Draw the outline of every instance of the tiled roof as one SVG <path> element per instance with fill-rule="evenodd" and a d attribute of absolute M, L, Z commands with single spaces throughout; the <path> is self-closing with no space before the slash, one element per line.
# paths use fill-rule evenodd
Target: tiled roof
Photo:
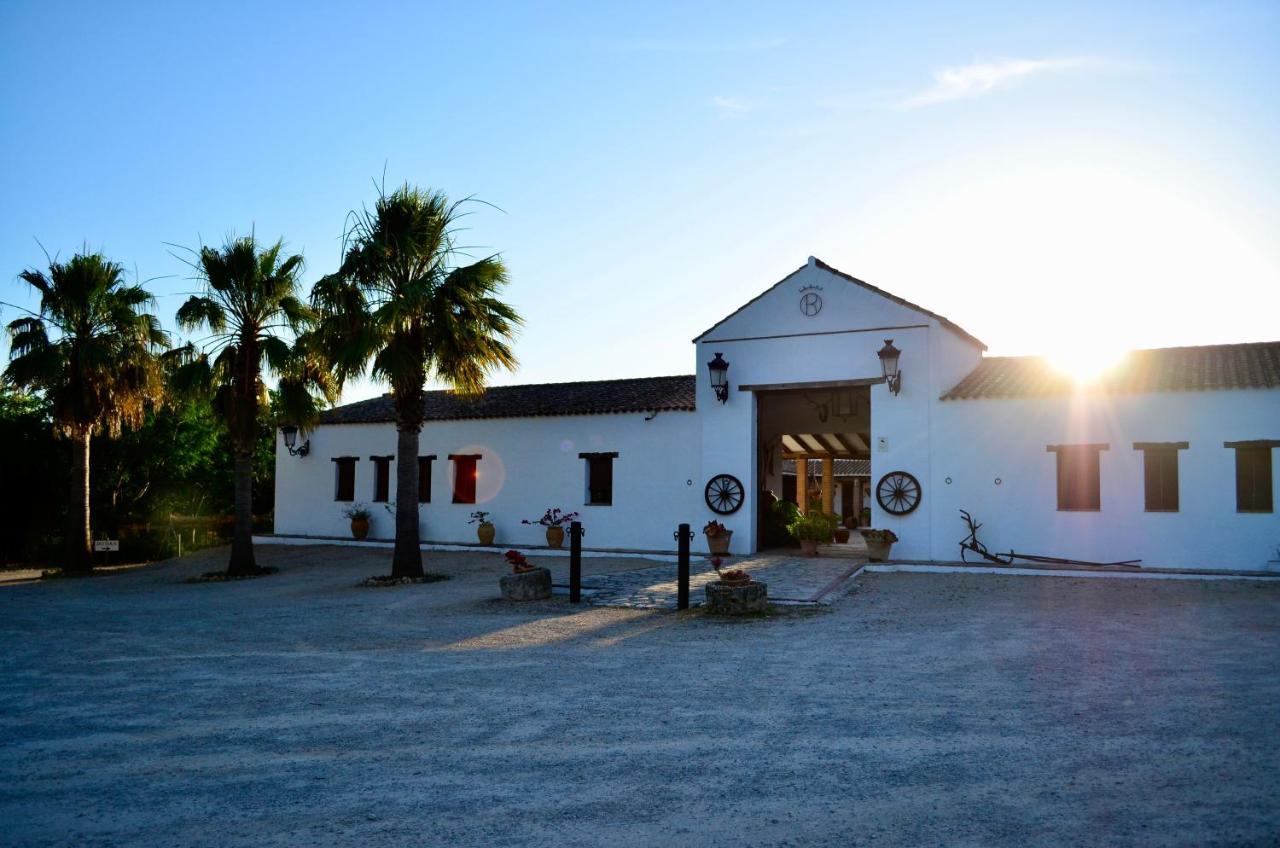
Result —
<path fill-rule="evenodd" d="M 833 463 L 833 474 L 838 477 L 859 476 L 870 476 L 871 466 L 871 459 L 834 458 Z M 822 459 L 809 459 L 809 474 L 821 476 Z M 795 475 L 795 460 L 783 460 L 782 467 L 782 474 Z"/>
<path fill-rule="evenodd" d="M 1092 391 L 1116 394 L 1227 389 L 1280 388 L 1280 342 L 1253 343 L 1153 349 L 1132 351 L 1117 365 L 1090 387 Z M 1076 385 L 1041 357 L 987 357 L 958 384 L 942 396 L 943 400 L 1027 398 L 1071 394 Z"/>
<path fill-rule="evenodd" d="M 447 391 L 430 391 L 425 394 L 426 420 L 448 420 L 627 413 L 661 411 L 693 411 L 695 407 L 695 376 L 661 377 L 490 387 L 478 398 L 468 399 Z M 390 422 L 395 420 L 394 402 L 388 394 L 378 397 L 345 405 L 326 411 L 321 418 L 321 424 L 344 424 Z"/>
<path fill-rule="evenodd" d="M 943 325 L 978 347 L 985 351 L 987 345 L 949 319 L 943 316 L 848 274 L 814 257 L 810 257 L 813 266 L 822 269 L 894 302 L 933 318 Z M 753 298 L 694 339 L 694 343 L 700 341 L 731 318 L 765 296 L 769 292 L 779 287 L 792 277 L 810 267 L 807 263 Z"/>

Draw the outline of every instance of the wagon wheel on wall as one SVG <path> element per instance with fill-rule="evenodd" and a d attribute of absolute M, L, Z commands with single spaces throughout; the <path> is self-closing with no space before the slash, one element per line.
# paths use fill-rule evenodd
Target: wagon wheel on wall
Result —
<path fill-rule="evenodd" d="M 704 497 L 707 504 L 710 509 L 720 515 L 728 515 L 734 513 L 742 506 L 745 496 L 745 489 L 737 478 L 728 474 L 721 474 L 715 476 L 708 482 L 704 491 Z"/>
<path fill-rule="evenodd" d="M 889 514 L 899 516 L 909 514 L 917 508 L 921 499 L 922 489 L 917 479 L 908 472 L 894 471 L 883 476 L 876 487 L 877 503 Z"/>

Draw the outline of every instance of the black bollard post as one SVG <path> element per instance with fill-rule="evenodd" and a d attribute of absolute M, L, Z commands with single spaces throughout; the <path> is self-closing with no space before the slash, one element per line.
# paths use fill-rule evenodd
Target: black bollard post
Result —
<path fill-rule="evenodd" d="M 693 534 L 688 524 L 681 523 L 676 534 L 678 545 L 678 587 L 677 606 L 679 610 L 689 609 L 690 557 L 690 544 Z"/>
<path fill-rule="evenodd" d="M 581 522 L 573 521 L 570 525 L 570 551 L 569 574 L 570 587 L 569 598 L 571 603 L 580 603 L 581 599 L 581 543 L 583 530 Z"/>

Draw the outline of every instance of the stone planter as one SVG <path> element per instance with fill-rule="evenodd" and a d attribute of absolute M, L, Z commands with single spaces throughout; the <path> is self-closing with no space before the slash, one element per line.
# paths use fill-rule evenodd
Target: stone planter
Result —
<path fill-rule="evenodd" d="M 357 540 L 363 540 L 367 537 L 370 527 L 370 522 L 368 518 L 352 518 L 350 521 L 350 527 L 353 538 Z"/>
<path fill-rule="evenodd" d="M 889 558 L 890 551 L 893 543 L 889 542 L 866 540 L 869 561 L 876 563 L 883 562 Z"/>
<path fill-rule="evenodd" d="M 552 525 L 547 527 L 546 532 L 546 540 L 549 547 L 555 549 L 561 549 L 565 535 L 565 532 L 563 528 L 557 525 Z"/>
<path fill-rule="evenodd" d="M 717 555 L 728 555 L 733 531 L 727 529 L 724 533 L 714 536 L 706 536 L 709 554 Z"/>
<path fill-rule="evenodd" d="M 502 596 L 505 600 L 516 601 L 542 600 L 550 597 L 552 593 L 552 581 L 550 571 L 546 568 L 540 567 L 526 572 L 509 574 L 500 578 L 500 585 Z"/>
<path fill-rule="evenodd" d="M 481 545 L 492 545 L 494 540 L 496 531 L 494 524 L 487 522 L 482 522 L 477 527 L 477 536 Z"/>
<path fill-rule="evenodd" d="M 815 540 L 800 540 L 800 545 L 803 556 L 810 557 L 814 557 L 818 555 L 818 542 Z"/>
<path fill-rule="evenodd" d="M 706 604 L 705 609 L 708 614 L 727 615 L 741 615 L 762 613 L 766 611 L 768 602 L 767 583 L 753 581 L 742 584 L 726 584 L 720 581 L 713 581 L 706 584 L 705 589 Z"/>

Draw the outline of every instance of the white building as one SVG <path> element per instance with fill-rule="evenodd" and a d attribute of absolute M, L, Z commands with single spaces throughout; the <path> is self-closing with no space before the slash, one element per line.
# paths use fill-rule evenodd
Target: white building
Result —
<path fill-rule="evenodd" d="M 817 458 L 827 473 L 815 492 L 797 486 L 796 498 L 852 515 L 833 470 L 835 459 L 869 460 L 871 525 L 896 531 L 895 559 L 953 561 L 966 534 L 961 508 L 983 523 L 980 538 L 991 549 L 1103 562 L 1140 559 L 1145 567 L 1263 570 L 1280 558 L 1274 484 L 1280 435 L 1280 342 L 1138 351 L 1087 392 L 1034 357 L 984 357 L 985 345 L 951 321 L 813 259 L 693 340 L 697 375 L 493 388 L 472 403 L 443 392 L 429 392 L 421 446 L 424 482 L 421 511 L 423 543 L 474 543 L 471 511 L 491 511 L 499 546 L 528 548 L 543 543 L 541 528 L 521 525 L 551 507 L 582 512 L 588 548 L 668 552 L 676 525 L 719 519 L 734 531 L 732 550 L 740 555 L 762 547 L 761 493 L 783 493 L 785 460 Z M 280 536 L 348 537 L 343 510 L 352 501 L 374 504 L 371 538 L 390 538 L 394 519 L 376 504 L 393 496 L 395 435 L 391 399 L 385 396 L 336 408 L 309 435 L 309 454 L 297 458 L 278 445 L 275 530 Z M 878 354 L 889 340 L 900 353 L 898 385 L 887 383 Z M 718 354 L 727 365 L 727 389 L 718 400 L 708 366 Z"/>

